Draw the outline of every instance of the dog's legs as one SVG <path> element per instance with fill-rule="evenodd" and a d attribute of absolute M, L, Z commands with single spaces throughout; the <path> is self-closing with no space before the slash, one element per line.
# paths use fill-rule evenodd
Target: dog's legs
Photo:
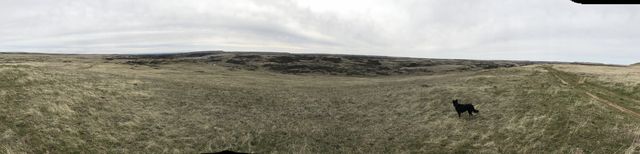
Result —
<path fill-rule="evenodd" d="M 457 112 L 459 117 L 460 119 L 461 117 L 461 112 Z"/>
<path fill-rule="evenodd" d="M 470 109 L 468 112 L 470 116 L 473 116 L 472 111 Z"/>

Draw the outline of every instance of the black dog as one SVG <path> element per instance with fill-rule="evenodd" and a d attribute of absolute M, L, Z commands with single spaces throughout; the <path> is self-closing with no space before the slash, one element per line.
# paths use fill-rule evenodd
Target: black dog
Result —
<path fill-rule="evenodd" d="M 471 117 L 473 115 L 472 112 L 478 113 L 479 111 L 475 109 L 473 105 L 471 104 L 459 104 L 457 99 L 455 100 L 453 100 L 453 106 L 454 106 L 457 113 L 458 113 L 459 117 L 461 116 L 461 113 L 468 112 Z"/>

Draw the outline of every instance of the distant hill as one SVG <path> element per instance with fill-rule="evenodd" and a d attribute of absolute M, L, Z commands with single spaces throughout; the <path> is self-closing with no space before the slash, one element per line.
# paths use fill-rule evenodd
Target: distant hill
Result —
<path fill-rule="evenodd" d="M 213 51 L 200 51 L 196 52 L 165 54 L 120 55 L 111 56 L 104 58 L 112 62 L 136 65 L 156 65 L 183 62 L 210 63 L 235 69 L 254 70 L 264 70 L 288 74 L 316 74 L 339 75 L 370 76 L 412 74 L 435 74 L 444 72 L 478 70 L 485 69 L 504 68 L 537 64 L 571 64 L 594 65 L 604 65 L 606 64 L 594 63 L 558 62 L 530 61 L 487 60 L 445 59 L 419 58 L 397 57 L 357 55 L 321 54 L 295 54 L 279 52 L 235 52 Z"/>
<path fill-rule="evenodd" d="M 230 69 L 255 70 L 263 70 L 287 74 L 317 74 L 336 75 L 359 76 L 376 76 L 418 74 L 435 74 L 449 72 L 503 68 L 531 65 L 534 64 L 569 64 L 603 66 L 621 66 L 598 63 L 577 62 L 533 61 L 495 60 L 442 59 L 379 56 L 363 55 L 327 54 L 295 54 L 283 52 L 229 52 L 217 50 L 219 51 L 203 51 L 176 53 L 138 54 L 83 55 L 65 54 L 21 53 L 0 53 L 1 54 L 14 54 L 18 55 L 22 54 L 36 56 L 77 56 L 90 58 L 95 56 L 103 58 L 108 63 L 113 63 L 135 65 L 143 65 L 155 67 L 165 64 L 180 63 L 201 63 L 213 64 L 226 67 Z"/>

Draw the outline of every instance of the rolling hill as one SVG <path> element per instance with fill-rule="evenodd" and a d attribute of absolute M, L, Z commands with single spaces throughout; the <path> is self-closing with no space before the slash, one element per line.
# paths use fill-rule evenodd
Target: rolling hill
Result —
<path fill-rule="evenodd" d="M 279 53 L 196 52 L 194 53 L 143 55 L 94 55 L 0 54 L 0 150 L 7 153 L 196 153 L 228 150 L 257 153 L 572 153 L 619 153 L 640 151 L 640 79 L 634 76 L 638 68 L 612 65 L 551 62 L 457 60 L 344 55 L 306 55 Z M 472 117 L 465 115 L 458 117 L 451 103 L 452 99 L 459 99 L 464 103 L 473 103 L 481 113 Z"/>

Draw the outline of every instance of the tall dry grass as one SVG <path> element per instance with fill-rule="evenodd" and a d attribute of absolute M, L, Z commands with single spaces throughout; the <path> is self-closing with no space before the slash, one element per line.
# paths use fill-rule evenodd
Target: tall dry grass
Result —
<path fill-rule="evenodd" d="M 162 65 L 157 68 L 108 63 L 97 60 L 72 57 L 42 62 L 0 64 L 0 148 L 3 153 L 193 153 L 228 150 L 262 153 L 560 153 L 575 152 L 577 148 L 586 153 L 608 153 L 627 148 L 634 142 L 634 132 L 638 132 L 638 119 L 612 109 L 561 83 L 546 70 L 535 66 L 470 72 L 458 72 L 428 76 L 351 77 L 298 75 L 287 75 L 257 71 L 232 71 L 222 67 L 203 64 L 181 63 Z M 451 104 L 451 99 L 460 99 L 465 103 L 474 103 L 481 112 L 476 116 L 458 118 Z M 63 64 L 62 59 L 72 61 Z"/>

